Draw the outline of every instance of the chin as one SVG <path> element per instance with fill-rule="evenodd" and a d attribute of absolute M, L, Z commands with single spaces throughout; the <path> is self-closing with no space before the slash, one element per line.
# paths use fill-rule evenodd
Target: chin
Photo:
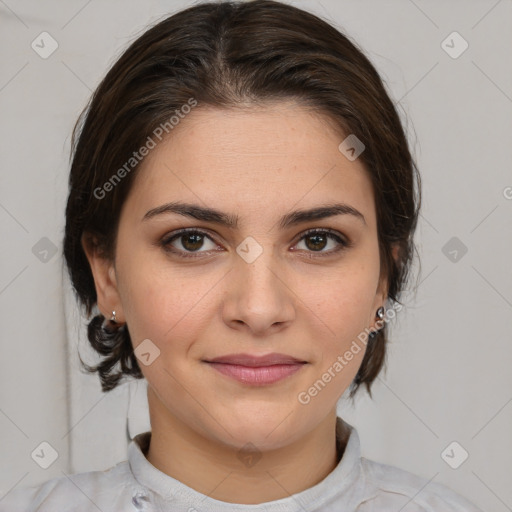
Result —
<path fill-rule="evenodd" d="M 291 423 L 294 417 L 288 410 L 283 415 L 284 407 L 278 412 L 264 416 L 259 412 L 248 413 L 246 417 L 231 417 L 229 423 L 225 425 L 226 430 L 216 425 L 215 429 L 222 438 L 225 443 L 237 448 L 241 448 L 247 444 L 252 443 L 261 450 L 267 450 L 276 449 L 289 444 L 294 433 Z"/>

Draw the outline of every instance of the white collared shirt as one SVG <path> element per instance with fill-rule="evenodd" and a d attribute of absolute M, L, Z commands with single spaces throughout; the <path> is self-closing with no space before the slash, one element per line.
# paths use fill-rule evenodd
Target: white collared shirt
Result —
<path fill-rule="evenodd" d="M 260 504 L 242 505 L 212 499 L 155 468 L 145 457 L 152 432 L 140 433 L 129 443 L 127 460 L 119 463 L 108 470 L 83 473 L 56 478 L 36 487 L 12 490 L 0 500 L 0 512 L 135 512 L 139 511 L 154 512 L 341 512 L 483 512 L 468 501 L 443 485 L 431 482 L 413 474 L 389 465 L 381 464 L 361 457 L 359 437 L 356 429 L 337 417 L 337 434 L 341 433 L 343 426 L 350 429 L 350 435 L 342 457 L 335 469 L 316 485 L 296 494 L 277 500 Z"/>

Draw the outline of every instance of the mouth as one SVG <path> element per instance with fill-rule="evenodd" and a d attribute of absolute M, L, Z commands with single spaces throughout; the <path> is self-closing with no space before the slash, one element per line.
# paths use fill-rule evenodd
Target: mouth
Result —
<path fill-rule="evenodd" d="M 230 354 L 206 360 L 206 362 L 213 363 L 219 363 L 239 365 L 250 367 L 258 367 L 276 365 L 306 363 L 307 361 L 297 358 L 287 354 L 273 353 L 263 355 L 253 354 L 239 353 L 237 354 Z"/>
<path fill-rule="evenodd" d="M 239 382 L 253 386 L 260 386 L 269 385 L 278 382 L 295 374 L 303 368 L 309 362 L 284 354 L 278 354 L 274 353 L 263 356 L 244 354 L 234 354 L 203 361 L 216 371 Z"/>
<path fill-rule="evenodd" d="M 282 364 L 278 364 L 267 366 L 251 367 L 239 365 L 223 363 L 215 363 L 207 362 L 207 364 L 217 371 L 224 375 L 243 383 L 257 386 L 268 385 L 282 380 L 298 372 L 306 363 Z"/>

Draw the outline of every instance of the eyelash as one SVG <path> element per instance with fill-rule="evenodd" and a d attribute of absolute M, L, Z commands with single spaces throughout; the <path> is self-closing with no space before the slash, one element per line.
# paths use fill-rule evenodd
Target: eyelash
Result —
<path fill-rule="evenodd" d="M 211 236 L 207 232 L 194 228 L 188 228 L 180 230 L 162 238 L 160 245 L 168 252 L 176 255 L 182 258 L 198 258 L 210 251 L 190 252 L 186 252 L 170 247 L 170 243 L 186 234 L 195 234 L 204 235 L 213 242 L 216 243 Z M 351 247 L 352 243 L 346 239 L 342 238 L 339 233 L 333 230 L 325 228 L 324 229 L 315 228 L 308 230 L 302 234 L 296 245 L 309 236 L 317 234 L 326 234 L 330 238 L 336 241 L 341 246 L 326 252 L 305 251 L 309 253 L 308 257 L 313 258 L 330 256 L 343 250 Z"/>

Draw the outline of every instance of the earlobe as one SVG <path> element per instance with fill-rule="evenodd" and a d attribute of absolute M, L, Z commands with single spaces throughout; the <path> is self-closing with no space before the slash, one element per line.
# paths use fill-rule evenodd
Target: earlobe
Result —
<path fill-rule="evenodd" d="M 388 298 L 389 284 L 387 276 L 381 275 L 374 304 L 374 317 L 371 323 L 372 328 L 381 329 L 385 322 L 386 311 L 385 304 Z M 391 248 L 391 252 L 393 259 L 398 262 L 400 246 L 397 244 L 393 244 Z"/>
<path fill-rule="evenodd" d="M 94 280 L 96 290 L 98 307 L 105 318 L 111 319 L 112 311 L 116 310 L 116 321 L 119 323 L 124 322 L 122 307 L 117 287 L 117 283 L 114 265 L 114 262 L 104 254 L 101 250 L 96 237 L 88 233 L 84 233 L 81 239 L 81 243 L 89 263 Z"/>

